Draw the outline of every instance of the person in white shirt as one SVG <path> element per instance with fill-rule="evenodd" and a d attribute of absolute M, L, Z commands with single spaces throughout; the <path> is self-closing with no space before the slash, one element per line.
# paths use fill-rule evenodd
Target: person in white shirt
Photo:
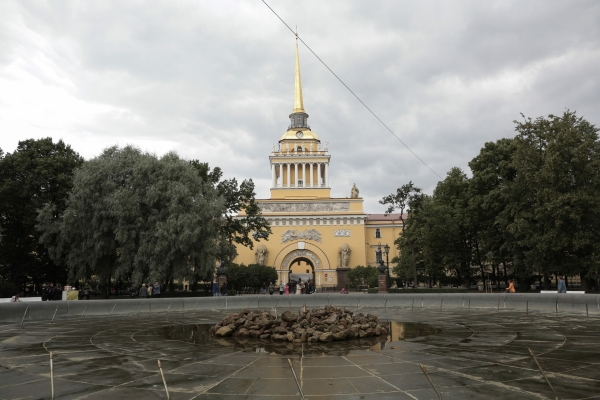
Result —
<path fill-rule="evenodd" d="M 11 299 L 10 302 L 21 302 L 19 298 L 19 295 L 18 294 L 14 295 Z"/>

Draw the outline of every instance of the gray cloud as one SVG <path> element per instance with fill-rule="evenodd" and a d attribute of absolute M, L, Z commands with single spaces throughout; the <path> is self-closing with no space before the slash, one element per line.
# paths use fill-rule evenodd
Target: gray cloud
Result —
<path fill-rule="evenodd" d="M 255 179 L 260 197 L 268 197 L 270 180 L 269 150 L 286 129 L 292 105 L 294 37 L 261 2 L 216 1 L 158 2 L 13 2 L 0 3 L 0 148 L 11 152 L 20 139 L 49 136 L 62 138 L 88 159 L 109 145 L 130 143 L 159 154 L 174 150 L 187 158 L 196 158 L 222 168 L 228 176 Z M 300 35 L 411 148 L 442 176 L 454 165 L 464 169 L 485 142 L 514 135 L 513 120 L 520 118 L 520 112 L 532 117 L 573 109 L 593 123 L 600 123 L 600 83 L 596 69 L 600 62 L 600 5 L 594 1 L 564 2 L 551 1 L 515 2 L 384 2 L 309 1 L 292 3 L 272 1 L 268 3 L 292 26 L 298 25 Z M 410 179 L 430 193 L 439 179 L 394 139 L 304 47 L 300 46 L 305 102 L 311 128 L 330 144 L 332 195 L 346 197 L 354 181 L 361 190 L 368 213 L 384 210 L 376 201 Z"/>

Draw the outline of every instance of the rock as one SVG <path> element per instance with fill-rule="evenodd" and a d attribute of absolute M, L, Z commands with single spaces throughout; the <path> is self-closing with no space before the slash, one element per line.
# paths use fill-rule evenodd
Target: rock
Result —
<path fill-rule="evenodd" d="M 346 339 L 348 335 L 348 331 L 342 331 L 335 333 L 332 335 L 334 340 L 344 340 Z"/>
<path fill-rule="evenodd" d="M 239 337 L 246 337 L 250 334 L 249 333 L 248 329 L 244 328 L 241 328 L 236 331 L 236 335 Z"/>
<path fill-rule="evenodd" d="M 220 328 L 215 332 L 216 337 L 217 336 L 224 337 L 229 336 L 235 331 L 228 326 L 224 326 Z"/>
<path fill-rule="evenodd" d="M 333 313 L 330 317 L 325 320 L 324 323 L 329 324 L 336 324 L 339 320 L 339 316 L 337 313 Z"/>
<path fill-rule="evenodd" d="M 254 338 L 256 338 L 260 337 L 261 333 L 259 330 L 251 330 L 250 332 L 249 330 L 249 335 Z"/>
<path fill-rule="evenodd" d="M 283 328 L 279 326 L 273 329 L 273 333 L 276 334 L 281 334 L 285 335 L 287 333 L 287 329 Z"/>
<path fill-rule="evenodd" d="M 287 310 L 282 313 L 281 315 L 281 319 L 286 322 L 294 322 L 297 320 L 298 316 L 290 311 L 288 310 Z"/>
<path fill-rule="evenodd" d="M 250 310 L 246 309 L 237 314 L 231 313 L 210 329 L 211 334 L 217 337 L 235 336 L 242 343 L 250 338 L 270 339 L 276 341 L 286 341 L 285 346 L 291 346 L 295 343 L 306 342 L 329 342 L 333 340 L 340 341 L 360 337 L 387 335 L 388 331 L 379 321 L 376 316 L 369 314 L 365 316 L 361 313 L 355 315 L 351 312 L 331 306 L 327 306 L 323 309 L 314 309 L 309 312 L 301 312 L 297 314 L 289 310 L 284 311 L 278 319 L 266 311 Z"/>
<path fill-rule="evenodd" d="M 319 336 L 319 341 L 324 342 L 328 342 L 333 340 L 333 334 L 330 332 L 326 332 Z"/>

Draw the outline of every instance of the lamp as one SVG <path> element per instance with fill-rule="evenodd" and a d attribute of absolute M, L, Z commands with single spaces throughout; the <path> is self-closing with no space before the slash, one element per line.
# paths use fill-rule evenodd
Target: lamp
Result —
<path fill-rule="evenodd" d="M 384 249 L 387 255 L 388 253 L 389 255 L 390 246 L 387 244 L 385 244 Z"/>

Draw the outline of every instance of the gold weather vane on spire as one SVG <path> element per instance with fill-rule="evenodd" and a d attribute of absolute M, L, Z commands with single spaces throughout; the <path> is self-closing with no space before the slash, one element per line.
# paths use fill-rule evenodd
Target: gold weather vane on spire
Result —
<path fill-rule="evenodd" d="M 298 47 L 298 39 L 297 28 L 296 31 L 296 61 L 295 74 L 294 107 L 292 113 L 296 113 L 300 112 L 305 113 L 303 103 L 302 86 L 301 79 L 299 58 Z"/>

